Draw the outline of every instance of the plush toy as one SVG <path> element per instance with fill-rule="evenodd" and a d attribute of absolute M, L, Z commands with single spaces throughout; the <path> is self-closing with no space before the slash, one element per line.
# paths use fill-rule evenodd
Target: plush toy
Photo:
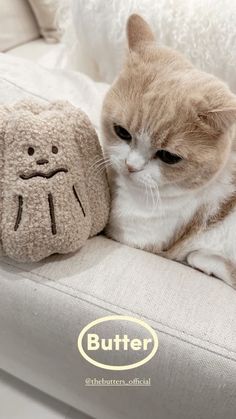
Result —
<path fill-rule="evenodd" d="M 96 163 L 102 161 L 102 153 L 96 133 L 86 114 L 66 102 L 57 102 L 47 105 L 28 100 L 11 106 L 0 106 L 0 186 L 1 190 L 0 211 L 0 240 L 2 253 L 18 261 L 38 261 L 54 253 L 65 253 L 72 252 L 80 248 L 88 238 L 102 231 L 107 222 L 110 202 L 109 190 L 105 170 L 96 170 Z"/>

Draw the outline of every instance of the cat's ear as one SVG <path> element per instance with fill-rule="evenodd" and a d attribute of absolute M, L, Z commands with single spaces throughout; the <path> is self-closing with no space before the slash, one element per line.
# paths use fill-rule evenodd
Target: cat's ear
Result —
<path fill-rule="evenodd" d="M 130 50 L 136 51 L 143 42 L 148 43 L 146 42 L 151 42 L 155 41 L 155 37 L 150 27 L 146 21 L 140 16 L 136 14 L 132 14 L 129 18 L 127 24 L 127 31 L 128 45 Z"/>
<path fill-rule="evenodd" d="M 212 128 L 220 132 L 223 132 L 228 129 L 231 125 L 236 124 L 236 101 L 235 99 L 235 103 L 229 104 L 229 105 L 218 108 L 211 110 L 205 111 L 198 113 L 198 115 L 201 120 Z"/>

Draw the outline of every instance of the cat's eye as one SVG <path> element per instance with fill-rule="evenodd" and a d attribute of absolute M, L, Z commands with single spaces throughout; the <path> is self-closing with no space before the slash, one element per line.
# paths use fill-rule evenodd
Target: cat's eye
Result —
<path fill-rule="evenodd" d="M 28 150 L 28 155 L 32 156 L 33 155 L 35 151 L 33 147 L 29 147 Z"/>
<path fill-rule="evenodd" d="M 167 164 L 172 165 L 177 163 L 181 161 L 182 159 L 181 157 L 175 154 L 173 154 L 165 150 L 158 150 L 155 155 L 155 157 L 159 158 L 162 161 Z"/>
<path fill-rule="evenodd" d="M 52 146 L 52 152 L 53 154 L 57 154 L 58 152 L 58 148 L 56 146 Z"/>
<path fill-rule="evenodd" d="M 122 126 L 118 125 L 114 125 L 114 130 L 117 136 L 121 139 L 125 141 L 130 141 L 132 138 L 131 134 L 124 128 Z"/>

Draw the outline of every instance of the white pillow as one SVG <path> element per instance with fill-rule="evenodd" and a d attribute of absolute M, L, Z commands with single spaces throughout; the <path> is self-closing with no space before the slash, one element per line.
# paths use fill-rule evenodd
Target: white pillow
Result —
<path fill-rule="evenodd" d="M 44 37 L 47 42 L 58 42 L 60 38 L 60 32 L 56 20 L 57 12 L 61 2 L 61 0 L 28 0 L 35 14 L 40 30 L 41 35 Z"/>
<path fill-rule="evenodd" d="M 30 6 L 29 7 L 28 0 L 0 0 L 0 52 L 6 51 L 19 45 L 26 43 L 35 39 L 39 38 L 40 35 L 38 26 Z"/>
<path fill-rule="evenodd" d="M 9 104 L 23 99 L 32 97 L 43 101 L 68 100 L 74 105 L 81 108 L 87 114 L 97 130 L 99 130 L 101 108 L 103 100 L 109 86 L 102 83 L 97 83 L 90 79 L 86 75 L 70 71 L 66 71 L 54 69 L 46 69 L 35 63 L 7 54 L 0 54 L 0 104 Z"/>
<path fill-rule="evenodd" d="M 104 0 L 73 0 L 73 8 L 74 24 L 77 32 L 78 44 L 77 52 L 79 56 L 77 62 L 86 59 L 86 63 L 82 65 L 81 69 L 85 68 L 94 78 L 109 82 L 113 81 L 121 67 L 126 44 L 125 33 L 125 27 L 128 16 L 134 12 L 141 14 L 150 23 L 156 34 L 159 44 L 170 46 L 177 49 L 187 55 L 195 65 L 204 70 L 213 73 L 228 82 L 232 89 L 236 92 L 236 5 L 235 0 L 129 0 L 122 1 L 118 0 L 111 0 L 104 2 Z"/>

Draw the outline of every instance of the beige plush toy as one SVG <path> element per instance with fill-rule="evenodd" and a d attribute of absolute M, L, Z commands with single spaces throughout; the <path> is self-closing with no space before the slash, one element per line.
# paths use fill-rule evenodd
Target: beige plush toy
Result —
<path fill-rule="evenodd" d="M 0 226 L 0 236 L 2 253 L 18 261 L 38 261 L 54 253 L 65 253 L 72 252 L 80 248 L 88 238 L 102 231 L 106 224 L 109 213 L 110 199 L 108 185 L 105 171 L 96 171 L 96 163 L 102 159 L 102 153 L 96 133 L 86 115 L 81 111 L 66 102 L 57 102 L 47 105 L 43 105 L 28 100 L 11 106 L 0 106 L 0 169 L 1 189 L 0 212 L 1 219 Z"/>

